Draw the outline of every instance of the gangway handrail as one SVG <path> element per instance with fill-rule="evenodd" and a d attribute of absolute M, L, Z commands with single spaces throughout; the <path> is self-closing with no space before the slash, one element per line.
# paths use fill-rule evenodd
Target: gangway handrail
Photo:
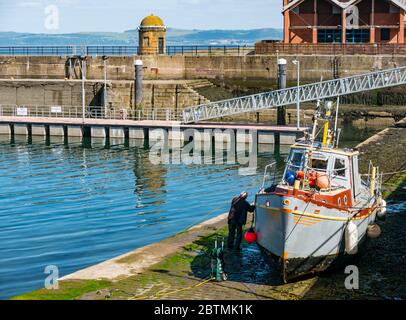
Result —
<path fill-rule="evenodd" d="M 267 176 L 268 177 L 267 173 L 270 168 L 274 167 L 274 179 L 275 181 L 276 171 L 276 162 L 272 162 L 272 163 L 267 165 L 266 167 L 265 165 L 263 180 L 261 190 L 264 189 L 266 181 Z"/>
<path fill-rule="evenodd" d="M 183 123 L 187 124 L 226 116 L 235 115 L 248 112 L 253 112 L 297 103 L 299 95 L 299 103 L 308 102 L 351 94 L 359 92 L 367 91 L 406 84 L 406 66 L 394 68 L 331 80 L 324 81 L 282 89 L 251 95 L 194 106 L 183 110 Z"/>

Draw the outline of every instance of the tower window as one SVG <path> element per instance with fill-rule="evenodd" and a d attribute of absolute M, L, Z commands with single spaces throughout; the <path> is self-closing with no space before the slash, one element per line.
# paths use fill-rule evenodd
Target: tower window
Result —
<path fill-rule="evenodd" d="M 164 38 L 160 37 L 158 40 L 158 53 L 160 54 L 164 54 Z"/>
<path fill-rule="evenodd" d="M 147 46 L 146 47 L 150 46 L 150 44 L 149 37 L 144 37 L 143 40 L 143 46 Z"/>

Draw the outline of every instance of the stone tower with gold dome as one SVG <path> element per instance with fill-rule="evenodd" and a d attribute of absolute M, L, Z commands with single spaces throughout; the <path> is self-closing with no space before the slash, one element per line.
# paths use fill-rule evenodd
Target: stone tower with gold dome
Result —
<path fill-rule="evenodd" d="M 144 55 L 165 54 L 166 42 L 166 27 L 163 20 L 159 17 L 152 14 L 143 19 L 139 27 L 139 54 Z"/>

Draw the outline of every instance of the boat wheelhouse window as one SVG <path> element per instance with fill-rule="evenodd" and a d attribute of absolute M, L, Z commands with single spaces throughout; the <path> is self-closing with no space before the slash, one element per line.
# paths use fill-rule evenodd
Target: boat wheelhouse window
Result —
<path fill-rule="evenodd" d="M 311 159 L 311 168 L 316 170 L 319 171 L 327 171 L 328 161 L 329 160 L 317 159 Z"/>
<path fill-rule="evenodd" d="M 335 161 L 334 168 L 334 172 L 336 176 L 345 177 L 346 175 L 346 170 L 345 161 L 344 159 L 336 158 Z"/>
<path fill-rule="evenodd" d="M 289 158 L 288 163 L 287 170 L 290 171 L 294 171 L 292 172 L 303 170 L 304 162 L 304 153 L 301 151 L 292 151 L 292 152 Z"/>
<path fill-rule="evenodd" d="M 291 164 L 295 166 L 300 167 L 302 163 L 303 153 L 294 152 L 292 157 L 291 160 Z"/>

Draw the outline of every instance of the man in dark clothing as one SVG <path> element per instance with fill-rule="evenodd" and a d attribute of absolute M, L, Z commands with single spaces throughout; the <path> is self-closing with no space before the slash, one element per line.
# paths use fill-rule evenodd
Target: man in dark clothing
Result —
<path fill-rule="evenodd" d="M 248 196 L 248 192 L 243 192 L 238 196 L 234 198 L 231 203 L 231 207 L 229 212 L 228 219 L 229 234 L 228 239 L 228 249 L 232 249 L 234 245 L 234 239 L 235 241 L 235 246 L 237 250 L 241 250 L 240 245 L 242 241 L 242 227 L 246 224 L 247 216 L 247 212 L 254 212 L 255 206 L 250 205 L 247 200 Z M 237 231 L 236 240 L 235 238 L 235 234 Z"/>

